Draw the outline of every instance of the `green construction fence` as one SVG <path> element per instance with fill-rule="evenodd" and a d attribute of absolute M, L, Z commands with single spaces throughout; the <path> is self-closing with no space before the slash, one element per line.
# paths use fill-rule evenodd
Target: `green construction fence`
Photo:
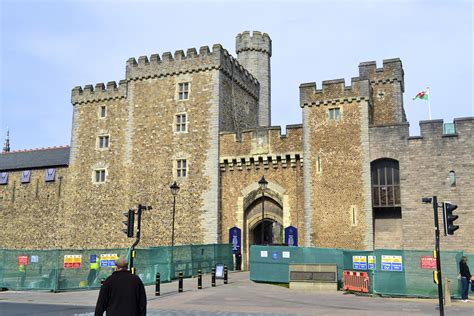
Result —
<path fill-rule="evenodd" d="M 11 290 L 41 290 L 60 291 L 99 288 L 101 279 L 107 278 L 114 270 L 113 261 L 117 258 L 130 258 L 129 249 L 94 249 L 82 250 L 72 249 L 50 250 L 22 250 L 0 249 L 0 288 L 7 288 Z M 171 247 L 136 248 L 136 256 L 134 260 L 134 265 L 137 274 L 142 280 L 145 285 L 155 284 L 156 273 L 160 273 L 161 281 L 166 282 L 177 277 L 179 272 L 183 272 L 185 277 L 196 275 L 198 270 L 208 274 L 216 264 L 224 264 L 233 270 L 233 257 L 230 244 L 208 244 L 204 245 L 187 245 Z M 90 270 L 90 263 L 94 258 L 98 258 L 100 267 L 96 272 Z"/>
<path fill-rule="evenodd" d="M 261 282 L 288 283 L 289 279 L 288 264 L 336 264 L 338 269 L 338 280 L 339 288 L 342 288 L 342 275 L 344 270 L 366 272 L 370 278 L 369 293 L 392 296 L 437 297 L 438 293 L 437 286 L 433 281 L 433 255 L 432 251 L 409 250 L 377 249 L 373 251 L 363 251 L 327 248 L 299 247 L 273 246 L 250 246 L 250 280 Z M 474 262 L 474 254 L 466 254 L 461 251 L 441 251 L 441 261 L 443 286 L 448 278 L 451 296 L 460 297 L 460 283 L 458 279 L 460 258 L 465 254 L 468 258 L 468 262 Z"/>

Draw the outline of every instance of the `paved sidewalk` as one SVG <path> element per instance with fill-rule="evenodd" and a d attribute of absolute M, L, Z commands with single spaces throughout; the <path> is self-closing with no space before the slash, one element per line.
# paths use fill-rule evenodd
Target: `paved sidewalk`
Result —
<path fill-rule="evenodd" d="M 274 285 L 250 282 L 248 271 L 239 273 L 230 273 L 229 285 L 224 285 L 222 280 L 217 281 L 217 287 L 211 288 L 209 275 L 203 276 L 203 290 L 197 290 L 197 278 L 184 279 L 184 293 L 177 293 L 177 282 L 161 284 L 161 297 L 154 297 L 154 286 L 147 286 L 148 310 L 148 315 L 299 315 L 406 315 L 438 315 L 437 300 L 429 299 L 399 299 L 359 296 L 337 292 L 327 293 L 296 291 Z M 89 291 L 56 293 L 42 292 L 6 292 L 0 293 L 0 302 L 8 302 L 42 304 L 56 304 L 77 305 L 94 307 L 98 294 L 98 289 Z M 464 303 L 455 300 L 452 306 L 446 308 L 446 315 L 474 315 L 474 303 Z"/>

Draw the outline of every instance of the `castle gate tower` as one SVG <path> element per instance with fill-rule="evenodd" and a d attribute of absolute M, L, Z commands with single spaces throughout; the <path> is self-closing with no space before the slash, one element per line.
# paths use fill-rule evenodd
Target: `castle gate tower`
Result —
<path fill-rule="evenodd" d="M 252 36 L 248 30 L 236 36 L 236 52 L 239 63 L 253 75 L 260 82 L 260 90 L 258 120 L 259 126 L 271 126 L 271 83 L 270 60 L 272 53 L 272 47 L 271 40 L 268 34 L 257 31 L 253 31 Z"/>

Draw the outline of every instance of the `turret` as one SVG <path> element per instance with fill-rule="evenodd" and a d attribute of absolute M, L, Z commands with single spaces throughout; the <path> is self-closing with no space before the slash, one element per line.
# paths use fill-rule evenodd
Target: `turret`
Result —
<path fill-rule="evenodd" d="M 272 53 L 271 40 L 268 34 L 255 31 L 251 35 L 249 31 L 246 31 L 236 36 L 236 52 L 239 63 L 253 75 L 258 80 L 260 84 L 258 121 L 260 126 L 271 126 L 271 79 L 270 60 Z"/>

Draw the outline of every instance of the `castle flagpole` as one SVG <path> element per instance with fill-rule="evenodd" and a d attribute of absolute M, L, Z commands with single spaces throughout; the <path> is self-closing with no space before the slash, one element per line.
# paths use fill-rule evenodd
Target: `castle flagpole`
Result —
<path fill-rule="evenodd" d="M 431 117 L 431 101 L 430 88 L 428 87 L 425 89 L 427 90 L 428 98 L 428 104 L 429 116 L 429 120 L 433 119 Z"/>

